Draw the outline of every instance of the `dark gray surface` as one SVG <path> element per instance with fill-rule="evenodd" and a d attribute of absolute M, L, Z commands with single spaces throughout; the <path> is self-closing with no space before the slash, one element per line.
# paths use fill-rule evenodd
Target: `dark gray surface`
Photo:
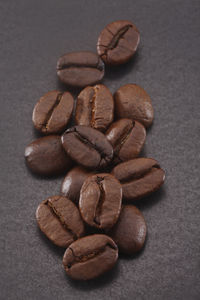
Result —
<path fill-rule="evenodd" d="M 0 299 L 39 299 L 159 299 L 197 299 L 200 292 L 200 280 L 199 276 L 200 266 L 200 210 L 199 187 L 199 132 L 200 100 L 199 51 L 200 1 L 128 0 L 87 0 L 40 1 L 32 0 L 6 1 L 0 0 L 0 80 L 1 108 L 0 112 L 1 132 L 1 154 L 0 161 L 1 179 L 0 254 L 1 260 L 0 283 Z M 56 77 L 55 67 L 58 56 L 66 52 L 76 50 L 95 50 L 95 45 L 100 31 L 107 23 L 119 19 L 129 19 L 137 25 L 141 33 L 141 42 L 137 56 L 126 66 L 107 72 L 104 82 L 113 92 L 120 86 L 126 83 L 136 83 L 144 87 L 151 97 L 155 111 L 155 121 L 148 133 L 144 154 L 158 160 L 166 171 L 166 181 L 164 187 L 154 195 L 139 204 L 148 225 L 148 239 L 144 251 L 137 257 L 130 259 L 122 258 L 113 272 L 93 282 L 79 283 L 68 280 L 62 267 L 62 255 L 64 251 L 55 247 L 40 234 L 35 221 L 35 210 L 40 201 L 49 196 L 59 193 L 61 182 L 61 178 L 51 180 L 36 178 L 26 169 L 23 156 L 25 146 L 36 137 L 31 120 L 32 110 L 38 98 L 48 91 L 60 87 Z"/>

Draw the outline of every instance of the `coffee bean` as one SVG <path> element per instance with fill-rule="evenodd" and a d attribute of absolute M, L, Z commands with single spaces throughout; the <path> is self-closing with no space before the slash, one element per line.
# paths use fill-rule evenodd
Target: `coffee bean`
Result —
<path fill-rule="evenodd" d="M 104 229 L 111 228 L 116 222 L 119 216 L 121 208 L 122 194 L 122 189 L 120 184 L 116 178 L 109 174 L 104 173 L 100 173 L 87 178 L 82 186 L 80 194 L 79 207 L 82 217 L 86 223 L 93 227 Z"/>
<path fill-rule="evenodd" d="M 57 74 L 60 80 L 69 86 L 82 87 L 95 84 L 101 81 L 104 75 L 104 64 L 97 54 L 92 52 L 86 51 L 78 52 L 67 53 L 60 57 L 57 63 Z"/>
<path fill-rule="evenodd" d="M 36 218 L 39 226 L 41 230 L 52 242 L 58 246 L 67 248 L 73 241 L 79 238 L 84 235 L 84 225 L 79 212 L 77 208 L 74 203 L 67 198 L 62 196 L 53 196 L 43 201 L 38 207 L 36 213 Z"/>
<path fill-rule="evenodd" d="M 43 137 L 36 140 L 31 143 L 26 147 L 25 152 L 25 156 L 28 167 L 34 172 L 40 175 L 45 175 L 49 176 L 53 175 L 57 175 L 69 170 L 72 165 L 72 161 L 65 152 L 63 148 L 61 143 L 60 136 L 53 135 L 51 136 Z"/>
<path fill-rule="evenodd" d="M 138 158 L 119 164 L 112 170 L 112 174 L 121 182 L 123 193 L 123 198 L 130 200 L 135 200 L 146 196 L 150 194 L 159 189 L 162 184 L 164 183 L 165 175 L 164 171 L 161 168 L 156 160 L 149 158 Z"/>
<path fill-rule="evenodd" d="M 111 93 L 106 86 L 100 84 L 92 87 L 90 86 L 81 91 L 79 95 L 77 100 L 77 104 L 75 116 L 76 124 L 88 126 L 92 127 L 101 131 L 105 131 L 106 129 L 113 120 L 114 108 L 114 101 Z"/>
<path fill-rule="evenodd" d="M 109 237 L 105 235 L 101 234 L 96 234 L 87 236 L 80 239 L 71 244 L 66 251 L 63 258 L 63 263 L 65 270 L 70 277 L 77 280 L 87 280 L 95 278 L 101 275 L 111 269 L 115 264 L 118 258 L 118 249 L 116 245 L 113 240 Z"/>
<path fill-rule="evenodd" d="M 120 253 L 129 254 L 133 254 L 141 250 L 144 244 L 147 230 L 146 225 L 144 218 L 142 214 L 137 207 L 136 207 L 132 205 L 125 205 L 127 206 L 123 206 L 120 215 L 118 222 L 115 225 L 107 234 L 112 237 L 112 238 L 116 243 L 118 245 L 119 251 Z"/>
<path fill-rule="evenodd" d="M 113 156 L 113 149 L 111 145 L 108 141 L 104 134 L 93 128 L 84 126 L 75 126 L 67 130 L 66 130 L 61 139 L 64 148 L 68 155 L 79 164 L 87 168 L 93 169 L 100 168 L 105 168 L 106 166 L 111 160 Z"/>
<path fill-rule="evenodd" d="M 152 124 L 154 115 L 153 109 L 150 97 L 149 96 L 141 87 L 135 84 L 128 84 L 119 88 L 114 95 L 115 103 L 115 111 L 118 118 L 128 118 L 139 121 L 141 123 L 146 127 L 148 127 Z"/>
<path fill-rule="evenodd" d="M 58 91 L 52 91 L 47 93 L 42 97 L 39 100 L 35 106 L 32 117 L 33 122 L 36 129 L 45 134 L 53 134 L 62 132 L 66 127 L 69 121 L 72 114 L 74 101 L 72 95 L 68 92 L 63 93 Z"/>
<path fill-rule="evenodd" d="M 145 141 L 146 137 L 146 131 L 143 125 L 136 121 L 132 121 L 131 119 L 121 119 L 111 124 L 106 133 L 106 137 L 113 147 L 114 153 L 114 163 L 118 163 L 120 162 L 129 160 L 138 156 L 141 151 Z"/>
<path fill-rule="evenodd" d="M 77 166 L 75 167 L 69 171 L 64 179 L 61 187 L 61 191 L 62 195 L 66 196 L 77 204 L 78 204 L 79 199 L 80 195 L 80 191 L 83 184 L 87 177 L 93 174 L 93 172 L 89 172 L 89 171 L 79 166 Z"/>
<path fill-rule="evenodd" d="M 132 23 L 128 21 L 115 21 L 115 22 L 108 24 L 103 30 L 100 34 L 97 44 L 97 51 L 99 55 L 103 60 L 107 64 L 114 65 L 118 65 L 122 64 L 126 62 L 133 56 L 137 49 L 140 39 L 140 35 L 138 30 L 136 26 Z"/>

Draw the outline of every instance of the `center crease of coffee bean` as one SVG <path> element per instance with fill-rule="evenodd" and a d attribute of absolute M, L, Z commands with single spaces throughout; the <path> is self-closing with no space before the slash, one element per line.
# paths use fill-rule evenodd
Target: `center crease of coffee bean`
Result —
<path fill-rule="evenodd" d="M 103 204 L 105 200 L 105 193 L 102 182 L 105 179 L 102 177 L 97 176 L 97 178 L 96 183 L 98 184 L 100 192 L 100 196 L 98 201 L 98 205 L 97 203 L 94 219 L 94 221 L 99 227 L 101 223 L 100 222 L 100 217 L 102 209 Z"/>
<path fill-rule="evenodd" d="M 98 61 L 96 65 L 91 65 L 87 64 L 89 65 L 83 64 L 77 64 L 73 63 L 75 64 L 67 63 L 69 64 L 64 64 L 58 67 L 57 70 L 62 70 L 70 68 L 86 68 L 90 69 L 91 68 L 98 69 L 99 71 L 103 71 L 104 69 L 104 68 L 100 61 Z"/>
<path fill-rule="evenodd" d="M 117 47 L 118 44 L 120 39 L 122 39 L 124 35 L 129 29 L 129 28 L 133 26 L 131 25 L 127 25 L 125 26 L 119 30 L 117 32 L 113 37 L 110 42 L 107 46 L 103 45 L 98 45 L 101 46 L 102 46 L 106 48 L 104 52 L 101 56 L 106 55 L 107 55 L 108 50 L 112 50 Z M 111 33 L 108 29 L 107 30 Z"/>
<path fill-rule="evenodd" d="M 93 258 L 98 256 L 104 252 L 107 247 L 109 247 L 115 250 L 117 249 L 113 247 L 113 246 L 108 243 L 105 246 L 96 250 L 94 250 L 90 253 L 84 255 L 76 256 L 72 248 L 70 246 L 69 249 L 70 249 L 72 253 L 74 258 L 74 262 L 71 262 L 73 263 L 67 265 L 68 268 L 71 268 L 74 264 L 78 263 L 82 263 L 86 261 L 91 260 Z"/>
<path fill-rule="evenodd" d="M 47 114 L 45 119 L 42 125 L 43 128 L 47 130 L 48 128 L 48 124 L 53 112 L 55 109 L 59 104 L 64 93 L 59 93 L 56 98 L 56 100 L 54 104 L 53 104 L 51 108 Z"/>
<path fill-rule="evenodd" d="M 64 228 L 65 230 L 69 231 L 69 232 L 72 236 L 74 240 L 77 240 L 78 238 L 77 234 L 72 231 L 66 223 L 63 218 L 62 215 L 55 207 L 51 202 L 47 200 L 47 202 L 45 204 L 50 208 L 52 213 L 57 217 Z"/>
<path fill-rule="evenodd" d="M 83 136 L 75 129 L 74 131 L 76 136 L 78 139 L 89 147 L 94 148 L 100 155 L 102 159 L 103 157 L 106 161 L 106 154 L 99 149 L 96 144 L 91 143 L 87 138 Z"/>
<path fill-rule="evenodd" d="M 127 25 L 123 27 L 119 30 L 117 32 L 113 37 L 111 41 L 108 46 L 108 47 L 110 50 L 114 49 L 117 45 L 120 39 L 123 38 L 124 35 L 132 25 Z"/>
<path fill-rule="evenodd" d="M 93 91 L 94 93 L 92 97 L 89 102 L 90 102 L 91 114 L 90 112 L 91 119 L 90 121 L 91 127 L 95 127 L 95 102 L 97 95 L 97 91 L 98 93 L 99 88 L 95 86 L 94 88 L 93 86 Z"/>
<path fill-rule="evenodd" d="M 143 172 L 137 172 L 139 173 L 132 174 L 129 176 L 119 181 L 122 183 L 128 183 L 134 180 L 137 180 L 142 178 L 143 177 L 144 177 L 149 174 L 154 172 L 158 169 L 160 169 L 160 166 L 157 164 L 153 165 L 152 167 L 142 171 Z"/>
<path fill-rule="evenodd" d="M 119 144 L 116 146 L 115 151 L 115 156 L 119 156 L 118 155 L 122 147 L 125 143 L 129 137 L 131 133 L 133 128 L 134 128 L 135 124 L 135 123 L 133 120 L 131 127 L 126 129 L 125 127 L 125 129 L 121 136 L 119 137 L 118 142 Z"/>

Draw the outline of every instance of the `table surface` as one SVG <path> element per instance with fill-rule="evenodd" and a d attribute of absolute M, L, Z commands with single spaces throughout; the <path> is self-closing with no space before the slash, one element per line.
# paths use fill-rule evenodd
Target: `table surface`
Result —
<path fill-rule="evenodd" d="M 78 0 L 42 1 L 34 0 L 6 1 L 0 0 L 0 59 L 1 63 L 0 74 L 0 96 L 1 103 L 0 116 L 1 128 L 0 187 L 1 193 L 0 226 L 1 230 L 0 245 L 1 270 L 0 275 L 0 299 L 6 300 L 59 299 L 80 299 L 84 300 L 103 299 L 198 299 L 200 292 L 200 230 L 199 149 L 200 87 L 199 58 L 200 40 L 199 36 L 200 18 L 200 1 L 158 0 L 143 1 L 139 0 L 112 0 Z M 58 57 L 66 52 L 82 50 L 96 51 L 96 43 L 99 33 L 106 24 L 119 19 L 127 19 L 133 21 L 138 27 L 141 33 L 141 41 L 137 54 L 128 64 L 117 68 L 107 69 L 103 82 L 113 92 L 125 83 L 138 83 L 150 94 L 155 112 L 155 120 L 153 125 L 148 131 L 146 143 L 142 155 L 157 159 L 166 171 L 166 182 L 160 190 L 150 197 L 136 204 L 142 210 L 148 226 L 148 236 L 145 248 L 139 255 L 131 258 L 122 257 L 112 271 L 101 278 L 88 282 L 74 282 L 67 277 L 62 266 L 62 258 L 64 251 L 51 244 L 39 231 L 35 219 L 35 211 L 39 203 L 50 195 L 59 194 L 62 178 L 42 179 L 32 175 L 26 167 L 24 161 L 24 147 L 39 135 L 33 129 L 31 118 L 33 108 L 37 100 L 47 91 L 55 89 L 63 89 L 56 76 L 56 64 Z"/>

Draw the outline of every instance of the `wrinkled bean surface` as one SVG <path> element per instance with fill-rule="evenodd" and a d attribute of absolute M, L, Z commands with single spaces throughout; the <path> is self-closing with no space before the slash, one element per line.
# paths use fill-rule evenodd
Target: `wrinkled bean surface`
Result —
<path fill-rule="evenodd" d="M 104 131 L 113 120 L 114 108 L 114 101 L 111 93 L 107 87 L 103 85 L 97 85 L 93 87 L 89 86 L 82 90 L 78 97 L 75 116 L 76 124 L 81 125 L 89 126 L 99 130 Z"/>
<path fill-rule="evenodd" d="M 63 93 L 58 91 L 52 91 L 47 93 L 42 97 L 39 100 L 35 106 L 32 117 L 33 123 L 36 129 L 45 134 L 53 134 L 62 132 L 66 127 L 71 117 L 73 109 L 74 101 L 72 95 L 68 92 Z"/>
<path fill-rule="evenodd" d="M 80 195 L 79 206 L 81 214 L 85 222 L 91 226 L 103 229 L 111 228 L 116 222 L 119 216 L 121 210 L 122 192 L 121 186 L 118 180 L 111 175 L 106 173 L 101 173 L 88 177 L 84 183 L 81 189 Z"/>
<path fill-rule="evenodd" d="M 38 207 L 36 213 L 36 218 L 39 226 L 42 232 L 55 244 L 59 246 L 67 248 L 73 241 L 79 238 L 84 235 L 84 225 L 80 215 L 79 211 L 73 202 L 67 198 L 62 196 L 53 196 L 43 201 Z"/>
<path fill-rule="evenodd" d="M 101 275 L 111 269 L 115 264 L 117 260 L 118 256 L 118 249 L 114 241 L 109 237 L 105 235 L 101 234 L 94 234 L 80 239 L 71 244 L 66 251 L 63 258 L 63 264 L 66 271 L 68 275 L 74 279 L 79 280 L 87 280 L 95 278 Z"/>
<path fill-rule="evenodd" d="M 66 130 L 62 137 L 62 143 L 65 150 L 69 156 L 79 164 L 85 167 L 90 169 L 105 168 L 111 160 L 113 156 L 113 149 L 111 145 L 108 141 L 104 134 L 97 130 L 90 127 L 82 126 L 78 125 Z"/>
<path fill-rule="evenodd" d="M 149 158 L 138 158 L 119 164 L 113 169 L 112 174 L 121 182 L 123 191 L 123 197 L 129 200 L 135 200 L 146 196 L 150 194 L 159 189 L 164 182 L 165 177 L 165 173 L 156 160 Z"/>
<path fill-rule="evenodd" d="M 103 60 L 106 64 L 115 65 L 119 65 L 126 62 L 133 56 L 137 49 L 140 40 L 140 36 L 139 32 L 137 28 L 134 24 L 129 21 L 122 20 L 124 21 L 116 21 L 107 25 L 102 31 L 98 39 L 97 46 L 97 51 L 99 55 Z"/>

